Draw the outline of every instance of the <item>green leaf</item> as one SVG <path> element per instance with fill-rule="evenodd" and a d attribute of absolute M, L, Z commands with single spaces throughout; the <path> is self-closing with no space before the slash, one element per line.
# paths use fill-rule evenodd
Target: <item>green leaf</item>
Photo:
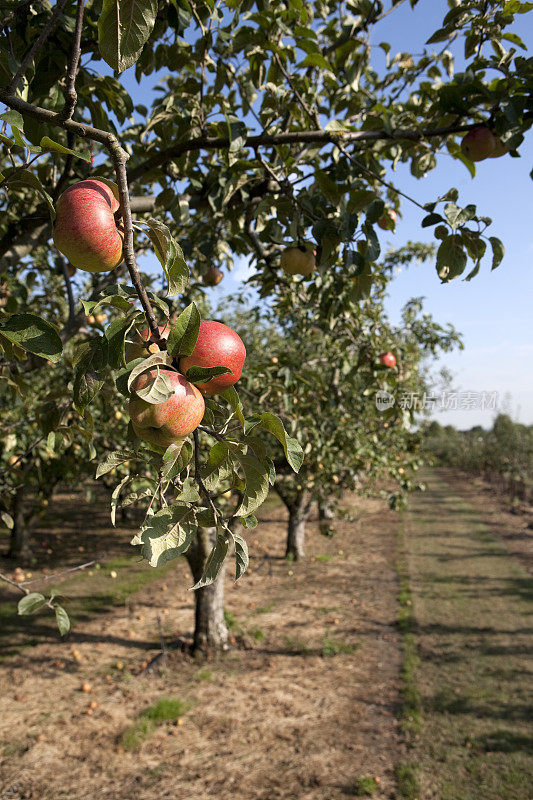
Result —
<path fill-rule="evenodd" d="M 112 493 L 111 500 L 111 514 L 110 514 L 112 525 L 115 526 L 116 522 L 116 511 L 119 504 L 120 493 L 125 485 L 133 479 L 129 475 L 124 477 L 114 489 Z"/>
<path fill-rule="evenodd" d="M 98 41 L 101 56 L 112 69 L 120 73 L 134 64 L 137 60 L 154 27 L 158 6 L 157 0 L 121 0 L 119 4 L 116 0 L 104 0 L 101 14 L 98 23 Z"/>
<path fill-rule="evenodd" d="M 161 476 L 163 480 L 172 480 L 182 472 L 190 461 L 193 455 L 193 446 L 189 441 L 185 440 L 183 442 L 172 444 L 167 448 L 163 456 L 163 465 L 161 471 Z"/>
<path fill-rule="evenodd" d="M 493 256 L 492 265 L 491 269 L 493 270 L 497 268 L 501 263 L 504 257 L 505 253 L 504 245 L 499 238 L 495 237 L 488 237 L 492 248 Z"/>
<path fill-rule="evenodd" d="M 214 546 L 209 556 L 202 576 L 198 582 L 191 589 L 196 590 L 205 586 L 212 584 L 216 579 L 226 556 L 229 546 L 228 538 L 224 535 L 218 535 Z"/>
<path fill-rule="evenodd" d="M 18 603 L 18 615 L 28 615 L 34 612 L 46 604 L 46 598 L 40 593 L 35 592 L 24 596 Z"/>
<path fill-rule="evenodd" d="M 21 170 L 17 170 L 13 175 L 12 180 L 8 171 L 7 176 L 8 186 L 18 188 L 21 186 L 29 186 L 38 192 L 43 197 L 46 202 L 52 221 L 55 219 L 56 214 L 54 204 L 52 198 L 48 193 L 36 174 L 25 169 Z"/>
<path fill-rule="evenodd" d="M 253 529 L 257 527 L 258 523 L 257 517 L 252 514 L 245 516 L 240 518 L 241 523 L 245 529 Z"/>
<path fill-rule="evenodd" d="M 187 369 L 186 376 L 187 380 L 195 384 L 202 384 L 207 382 L 213 378 L 226 374 L 233 374 L 229 368 L 221 366 L 209 367 L 210 368 L 194 366 Z"/>
<path fill-rule="evenodd" d="M 135 452 L 129 451 L 115 451 L 108 454 L 104 460 L 98 465 L 95 477 L 96 479 L 108 473 L 117 466 L 125 462 L 136 458 L 137 456 Z"/>
<path fill-rule="evenodd" d="M 68 615 L 65 609 L 59 605 L 54 606 L 56 620 L 61 637 L 65 635 L 70 631 L 70 620 Z"/>
<path fill-rule="evenodd" d="M 304 454 L 300 444 L 296 439 L 288 436 L 281 421 L 277 415 L 269 412 L 263 412 L 260 417 L 260 423 L 262 427 L 276 437 L 283 447 L 288 462 L 294 472 L 298 472 L 302 465 L 304 458 Z"/>
<path fill-rule="evenodd" d="M 162 352 L 158 352 L 151 355 L 147 358 L 144 359 L 131 370 L 128 380 L 127 388 L 131 393 L 134 382 L 142 373 L 155 367 L 159 367 L 167 369 L 169 368 L 168 359 L 166 353 Z"/>
<path fill-rule="evenodd" d="M 55 152 L 80 158 L 85 161 L 91 163 L 91 155 L 75 151 L 61 144 L 54 141 L 47 136 L 44 136 L 40 142 L 40 146 L 44 151 Z"/>
<path fill-rule="evenodd" d="M 229 402 L 237 417 L 244 431 L 246 422 L 243 413 L 243 406 L 235 387 L 231 386 L 220 394 Z"/>
<path fill-rule="evenodd" d="M 12 530 L 14 526 L 14 521 L 10 514 L 6 512 L 1 512 L 0 517 L 8 530 Z"/>
<path fill-rule="evenodd" d="M 167 351 L 172 357 L 185 356 L 191 355 L 197 342 L 201 319 L 198 309 L 195 303 L 191 303 L 178 317 L 176 321 L 172 326 L 167 341 Z"/>
<path fill-rule="evenodd" d="M 12 315 L 0 325 L 0 331 L 7 339 L 25 350 L 55 363 L 62 357 L 62 343 L 56 327 L 34 314 L 26 313 Z"/>
<path fill-rule="evenodd" d="M 231 532 L 235 548 L 236 573 L 235 582 L 237 582 L 247 570 L 249 565 L 249 560 L 248 549 L 246 541 L 241 535 L 231 530 Z"/>
<path fill-rule="evenodd" d="M 187 550 L 195 534 L 197 529 L 192 509 L 184 505 L 175 505 L 159 511 L 148 520 L 139 535 L 139 542 L 142 546 L 143 555 L 153 567 L 161 566 L 171 560 L 178 557 Z"/>
<path fill-rule="evenodd" d="M 155 377 L 151 378 L 143 388 L 135 391 L 137 396 L 150 404 L 158 405 L 163 403 L 171 397 L 174 391 L 168 376 L 159 372 Z"/>
<path fill-rule="evenodd" d="M 438 249 L 436 265 L 438 274 L 443 282 L 448 281 L 458 276 L 464 271 L 467 260 L 467 255 L 463 248 L 461 238 L 458 234 L 453 234 L 444 239 Z"/>
<path fill-rule="evenodd" d="M 162 266 L 168 281 L 168 296 L 172 297 L 182 293 L 185 289 L 189 280 L 189 270 L 186 264 L 181 247 L 173 238 L 167 226 L 155 219 L 150 219 L 145 222 L 150 228 L 148 235 L 154 247 L 156 255 Z"/>
<path fill-rule="evenodd" d="M 220 469 L 224 465 L 228 458 L 229 452 L 229 446 L 224 442 L 216 442 L 211 449 L 207 461 L 201 470 L 202 478 L 206 486 L 210 491 L 213 487 L 213 480 L 217 484 Z M 208 479 L 212 477 L 211 481 Z"/>
<path fill-rule="evenodd" d="M 96 396 L 104 384 L 104 380 L 96 373 L 88 372 L 78 369 L 76 372 L 73 384 L 74 407 L 82 416 L 86 408 Z"/>
<path fill-rule="evenodd" d="M 235 455 L 244 473 L 245 487 L 241 503 L 235 513 L 236 516 L 246 516 L 256 510 L 264 501 L 268 495 L 269 487 L 269 473 L 268 468 L 257 459 L 255 455 L 248 453 L 245 455 L 237 451 Z"/>
<path fill-rule="evenodd" d="M 440 222 L 444 221 L 443 217 L 437 213 L 430 213 L 423 219 L 421 225 L 423 228 L 431 226 Z"/>
<path fill-rule="evenodd" d="M 114 369 L 118 369 L 124 365 L 125 357 L 125 351 L 124 353 L 126 335 L 133 324 L 133 320 L 128 317 L 113 320 L 106 329 L 104 333 L 104 337 L 108 343 L 108 363 Z M 123 298 L 118 299 L 123 301 Z"/>

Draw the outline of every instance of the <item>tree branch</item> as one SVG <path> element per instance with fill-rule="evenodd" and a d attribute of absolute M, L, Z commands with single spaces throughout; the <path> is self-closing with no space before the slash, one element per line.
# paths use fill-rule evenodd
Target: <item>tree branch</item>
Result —
<path fill-rule="evenodd" d="M 36 54 L 41 48 L 44 43 L 56 26 L 59 16 L 62 12 L 68 0 L 59 0 L 48 22 L 25 56 L 18 70 L 13 77 L 4 91 L 8 94 L 12 94 L 16 92 L 19 82 L 24 75 L 30 63 Z"/>
<path fill-rule="evenodd" d="M 65 93 L 65 104 L 59 116 L 63 120 L 71 119 L 77 102 L 77 95 L 75 85 L 81 54 L 81 35 L 82 31 L 85 0 L 78 0 L 76 18 L 74 39 L 73 41 L 69 69 L 67 75 L 67 85 Z"/>
<path fill-rule="evenodd" d="M 465 132 L 479 126 L 480 122 L 468 124 L 448 126 L 440 128 L 415 130 L 409 129 L 361 131 L 349 131 L 305 130 L 271 134 L 266 133 L 248 136 L 242 147 L 254 149 L 263 146 L 270 147 L 280 145 L 307 144 L 334 144 L 340 139 L 347 144 L 362 142 L 393 141 L 404 139 L 413 141 Z M 228 149 L 231 143 L 229 137 L 218 137 L 200 136 L 175 145 L 159 152 L 128 170 L 128 178 L 130 182 L 135 181 L 151 170 L 188 152 L 203 150 Z M 0 100 L 2 100 L 2 92 L 0 92 Z"/>
<path fill-rule="evenodd" d="M 117 137 L 113 134 L 70 119 L 62 120 L 60 115 L 43 108 L 31 104 L 3 90 L 0 94 L 0 101 L 9 107 L 40 121 L 49 123 L 83 138 L 97 141 L 105 146 L 109 153 L 114 166 L 119 192 L 121 207 L 124 223 L 124 244 L 123 249 L 125 262 L 147 319 L 148 324 L 156 342 L 160 337 L 156 318 L 140 276 L 135 257 L 133 242 L 133 230 L 129 197 L 127 176 L 125 164 L 129 157 L 125 150 L 121 147 Z"/>

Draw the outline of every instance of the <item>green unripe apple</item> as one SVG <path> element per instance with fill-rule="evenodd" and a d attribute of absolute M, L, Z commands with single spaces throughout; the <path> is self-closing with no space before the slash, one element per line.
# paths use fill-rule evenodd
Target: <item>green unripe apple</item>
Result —
<path fill-rule="evenodd" d="M 289 275 L 298 275 L 309 276 L 316 268 L 316 246 L 308 242 L 297 246 L 290 247 L 284 250 L 281 256 L 281 267 Z"/>

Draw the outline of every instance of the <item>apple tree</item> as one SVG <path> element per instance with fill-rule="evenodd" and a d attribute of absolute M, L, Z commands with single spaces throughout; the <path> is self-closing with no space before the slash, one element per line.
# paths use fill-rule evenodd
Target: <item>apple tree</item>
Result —
<path fill-rule="evenodd" d="M 235 372 L 216 349 L 176 379 L 183 361 L 202 349 L 201 314 L 192 297 L 200 283 L 215 284 L 238 256 L 254 256 L 253 282 L 262 298 L 275 297 L 282 312 L 307 300 L 323 325 L 332 330 L 336 320 L 379 287 L 380 229 L 392 230 L 404 201 L 419 206 L 422 227 L 433 227 L 437 243 L 436 267 L 443 282 L 463 274 L 470 259 L 469 279 L 475 276 L 489 247 L 494 269 L 503 260 L 503 243 L 486 233 L 490 221 L 472 205 L 461 206 L 456 188 L 444 186 L 441 195 L 420 205 L 387 178 L 387 168 L 404 161 L 418 178 L 439 167 L 441 151 L 461 160 L 473 175 L 481 158 L 516 157 L 531 120 L 531 62 L 522 55 L 524 43 L 509 27 L 531 8 L 519 0 L 449 0 L 441 26 L 417 54 L 393 53 L 386 42 L 378 46 L 387 63 L 378 71 L 373 62 L 380 21 L 406 3 L 354 0 L 344 6 L 322 0 L 294 3 L 133 0 L 122 3 L 59 0 L 55 3 L 7 2 L 0 28 L 0 129 L 0 285 L 29 282 L 35 264 L 43 281 L 51 280 L 60 252 L 70 260 L 61 264 L 63 275 L 76 267 L 93 275 L 81 310 L 64 279 L 69 316 L 64 334 L 57 308 L 28 304 L 22 311 L 3 306 L 0 315 L 3 380 L 10 382 L 20 365 L 38 358 L 72 371 L 59 400 L 92 441 L 91 409 L 113 391 L 122 410 L 134 410 L 127 448 L 98 456 L 100 477 L 127 460 L 134 466 L 113 492 L 113 507 L 140 502 L 146 518 L 135 542 L 154 566 L 201 542 L 196 597 L 206 597 L 232 544 L 239 578 L 247 564 L 245 539 L 237 530 L 247 525 L 275 479 L 272 460 L 265 448 L 263 431 L 276 438 L 293 470 L 301 469 L 301 447 L 267 406 L 245 410 L 233 385 L 212 396 L 205 386 Z M 68 362 L 62 354 L 69 334 L 82 311 L 92 316 L 106 312 L 108 323 L 88 337 L 68 339 Z M 150 252 L 162 268 L 152 287 L 136 259 Z M 237 504 L 225 509 L 217 497 L 229 485 L 239 490 Z M 455 73 L 453 47 L 464 42 L 465 69 Z M 174 442 L 156 442 L 149 430 L 165 425 Z M 309 257 L 302 266 L 281 257 L 287 247 Z M 147 352 L 129 361 L 126 342 Z M 57 433 L 65 421 L 61 417 L 46 436 Z M 132 91 L 128 77 L 134 74 L 140 89 Z M 418 3 L 409 0 L 415 24 Z M 206 408 L 200 425 L 201 396 Z"/>
<path fill-rule="evenodd" d="M 299 303 L 292 303 L 287 296 L 261 313 L 260 309 L 237 312 L 234 323 L 245 332 L 251 365 L 241 382 L 242 391 L 273 409 L 306 454 L 300 472 L 295 475 L 271 452 L 277 472 L 274 488 L 289 511 L 286 555 L 296 559 L 303 557 L 305 528 L 313 501 L 318 504 L 319 515 L 327 531 L 327 520 L 345 490 L 374 491 L 385 481 L 391 485 L 388 496 L 390 506 L 400 508 L 408 492 L 418 487 L 416 472 L 420 463 L 421 434 L 415 431 L 420 403 L 409 402 L 409 398 L 430 394 L 431 378 L 427 361 L 461 343 L 452 325 L 441 326 L 423 311 L 421 299 L 412 299 L 404 308 L 400 326 L 389 323 L 383 305 L 387 288 L 397 263 L 405 264 L 430 254 L 424 246 L 413 245 L 387 253 L 377 266 L 378 274 L 369 295 L 361 298 L 357 293 L 357 283 L 346 288 L 348 298 L 339 290 L 338 302 L 345 307 L 328 316 L 321 309 L 331 295 L 327 280 L 299 283 Z M 393 366 L 384 365 L 380 356 L 390 350 L 395 355 Z M 393 405 L 380 405 L 383 394 L 393 399 Z"/>

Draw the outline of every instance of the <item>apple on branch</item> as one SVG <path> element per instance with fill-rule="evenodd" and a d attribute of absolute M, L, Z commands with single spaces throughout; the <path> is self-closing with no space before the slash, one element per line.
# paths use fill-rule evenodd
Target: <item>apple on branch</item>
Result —
<path fill-rule="evenodd" d="M 378 220 L 378 225 L 381 229 L 386 230 L 395 231 L 397 219 L 397 215 L 395 210 L 387 208 Z"/>
<path fill-rule="evenodd" d="M 231 374 L 226 374 L 215 377 L 204 383 L 197 383 L 198 387 L 204 395 L 209 396 L 222 392 L 237 382 L 241 376 L 246 354 L 246 350 L 243 342 L 236 332 L 222 323 L 215 321 L 201 321 L 197 341 L 192 353 L 180 359 L 179 368 L 185 376 L 191 367 L 211 368 L 219 366 L 231 369 Z"/>
<path fill-rule="evenodd" d="M 492 155 L 496 146 L 496 139 L 488 127 L 484 126 L 479 126 L 468 132 L 462 140 L 461 145 L 462 152 L 470 161 L 477 162 L 484 160 Z"/>
<path fill-rule="evenodd" d="M 205 409 L 204 399 L 198 388 L 186 380 L 183 375 L 172 370 L 155 367 L 141 374 L 133 385 L 133 392 L 128 409 L 133 428 L 138 437 L 145 441 L 165 449 L 172 444 L 180 442 L 196 429 L 201 422 Z M 153 382 L 161 377 L 169 383 L 172 393 L 168 399 L 158 404 L 150 403 L 134 393 L 147 388 L 149 383 Z"/>
<path fill-rule="evenodd" d="M 380 357 L 380 362 L 385 366 L 392 369 L 396 366 L 396 358 L 393 353 L 389 351 L 381 354 Z"/>
<path fill-rule="evenodd" d="M 146 357 L 151 354 L 159 352 L 160 348 L 157 343 L 153 342 L 147 345 L 142 343 L 148 343 L 152 335 L 150 328 L 145 328 L 141 331 L 135 330 L 130 339 L 126 339 L 125 346 L 125 357 L 126 363 L 142 357 Z M 159 337 L 164 340 L 168 339 L 170 328 L 169 324 L 158 326 Z"/>
<path fill-rule="evenodd" d="M 60 252 L 67 257 L 72 266 L 93 273 L 99 273 L 112 270 L 123 261 L 123 234 L 117 227 L 114 215 L 119 209 L 120 205 L 111 188 L 100 180 L 83 180 L 71 186 L 62 193 L 56 203 L 57 214 L 53 234 L 54 243 Z"/>
<path fill-rule="evenodd" d="M 212 266 L 207 269 L 204 279 L 204 283 L 206 286 L 213 287 L 219 284 L 223 278 L 223 273 L 219 268 Z"/>
<path fill-rule="evenodd" d="M 298 275 L 309 276 L 316 268 L 316 246 L 311 243 L 304 243 L 284 249 L 281 257 L 281 266 L 285 273 L 292 275 Z"/>

